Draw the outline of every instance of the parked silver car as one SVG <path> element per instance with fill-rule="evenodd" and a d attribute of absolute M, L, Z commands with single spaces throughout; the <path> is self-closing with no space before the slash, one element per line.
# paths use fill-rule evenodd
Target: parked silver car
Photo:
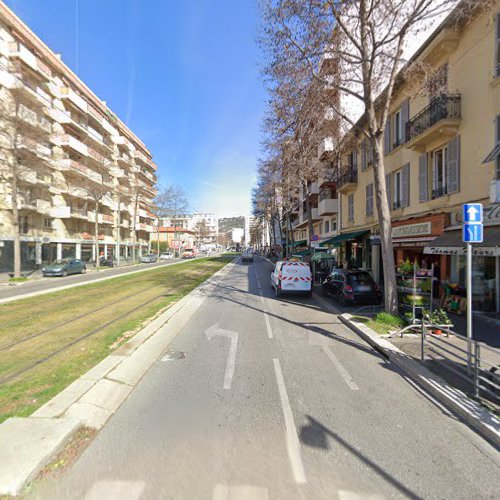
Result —
<path fill-rule="evenodd" d="M 140 263 L 152 263 L 157 262 L 158 259 L 156 254 L 144 254 L 139 258 Z"/>

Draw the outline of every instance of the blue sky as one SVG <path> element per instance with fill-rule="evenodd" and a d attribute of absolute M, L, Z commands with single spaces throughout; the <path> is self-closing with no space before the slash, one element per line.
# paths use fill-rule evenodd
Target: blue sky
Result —
<path fill-rule="evenodd" d="M 255 167 L 259 149 L 259 135 L 265 96 L 259 77 L 256 39 L 258 14 L 255 0 L 6 0 L 8 4 L 52 50 L 61 54 L 63 61 L 81 77 L 100 98 L 106 100 L 110 107 L 149 147 L 157 164 L 161 184 L 177 184 L 185 187 L 193 210 L 215 211 L 219 216 L 245 214 L 250 211 L 250 191 L 255 178 Z"/>

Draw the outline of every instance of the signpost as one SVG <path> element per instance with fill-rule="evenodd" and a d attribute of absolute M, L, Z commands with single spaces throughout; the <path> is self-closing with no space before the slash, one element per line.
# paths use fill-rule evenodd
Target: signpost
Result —
<path fill-rule="evenodd" d="M 467 338 L 471 341 L 473 337 L 472 326 L 472 243 L 483 243 L 483 206 L 479 203 L 469 203 L 463 205 L 463 240 L 467 246 L 466 270 L 467 302 Z M 468 360 L 469 370 L 471 367 L 471 346 L 469 342 L 468 347 Z"/>

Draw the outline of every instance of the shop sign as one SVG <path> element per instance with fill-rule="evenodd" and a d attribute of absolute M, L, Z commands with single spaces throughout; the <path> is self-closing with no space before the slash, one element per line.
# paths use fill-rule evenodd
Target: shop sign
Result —
<path fill-rule="evenodd" d="M 440 255 L 466 255 L 466 247 L 427 247 L 423 250 L 425 254 Z M 472 255 L 478 256 L 482 256 L 491 257 L 500 256 L 500 247 L 480 247 L 472 246 Z"/>
<path fill-rule="evenodd" d="M 432 227 L 431 222 L 425 222 L 421 223 L 413 224 L 410 225 L 396 226 L 392 228 L 392 237 L 397 238 L 413 236 L 429 235 L 432 231 Z"/>
<path fill-rule="evenodd" d="M 381 240 L 380 235 L 371 235 L 369 238 L 372 245 L 379 245 L 381 244 Z"/>

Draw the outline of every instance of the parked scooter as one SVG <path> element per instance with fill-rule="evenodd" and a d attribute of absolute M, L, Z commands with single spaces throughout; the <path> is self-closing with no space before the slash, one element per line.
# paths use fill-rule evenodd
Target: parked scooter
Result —
<path fill-rule="evenodd" d="M 113 258 L 107 258 L 103 256 L 101 256 L 99 260 L 99 266 L 102 267 L 113 267 L 115 266 L 115 262 Z"/>

